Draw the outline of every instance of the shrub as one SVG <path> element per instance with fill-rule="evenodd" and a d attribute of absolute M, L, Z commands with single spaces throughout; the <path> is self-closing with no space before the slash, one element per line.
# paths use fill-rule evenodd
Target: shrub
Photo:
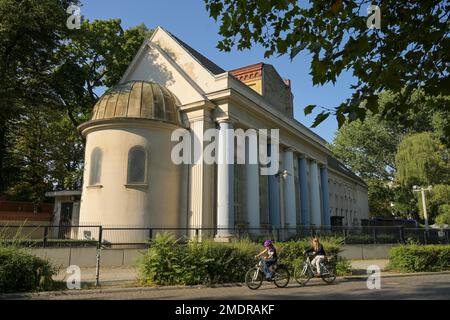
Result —
<path fill-rule="evenodd" d="M 348 260 L 344 258 L 340 257 L 338 257 L 335 265 L 335 269 L 334 271 L 337 276 L 344 276 L 352 274 L 352 269 L 351 262 Z"/>
<path fill-rule="evenodd" d="M 189 285 L 207 283 L 232 282 L 242 281 L 243 277 L 251 264 L 254 255 L 257 250 L 257 246 L 247 240 L 243 240 L 228 244 L 222 244 L 211 241 L 182 243 L 175 239 L 174 235 L 162 234 L 157 236 L 146 254 L 142 259 L 140 265 L 141 276 L 147 284 L 154 284 L 169 285 L 178 284 Z"/>
<path fill-rule="evenodd" d="M 304 239 L 299 241 L 291 241 L 277 244 L 279 259 L 281 263 L 286 264 L 292 272 L 297 264 L 298 266 L 304 260 L 304 256 L 302 254 L 305 250 L 311 247 L 311 241 Z M 320 240 L 329 259 L 329 264 L 334 271 L 338 260 L 338 254 L 340 253 L 341 249 L 342 238 L 326 238 Z"/>
<path fill-rule="evenodd" d="M 53 286 L 52 276 L 56 273 L 56 269 L 47 261 L 27 253 L 25 251 L 12 247 L 0 247 L 0 293 L 21 292 L 25 292 L 43 290 L 47 290 Z"/>
<path fill-rule="evenodd" d="M 425 246 L 413 245 L 405 245 L 403 246 L 395 247 L 391 248 L 389 253 L 390 259 L 388 269 L 401 271 L 402 272 L 411 272 L 434 271 L 450 270 L 450 245 L 429 245 Z"/>
<path fill-rule="evenodd" d="M 162 234 L 157 236 L 148 251 L 143 257 L 140 263 L 141 275 L 142 280 L 148 284 L 170 285 L 179 284 L 186 285 L 219 283 L 242 282 L 247 271 L 254 263 L 253 256 L 262 250 L 262 245 L 253 243 L 249 240 L 241 240 L 230 243 L 219 243 L 211 241 L 181 243 L 172 235 Z M 303 259 L 302 252 L 311 246 L 309 240 L 293 241 L 282 243 L 276 243 L 279 257 L 279 262 L 286 265 L 292 269 Z M 337 238 L 322 241 L 328 256 L 333 256 L 331 266 L 340 272 L 348 272 L 348 264 L 337 258 L 340 248 L 341 239 Z"/>

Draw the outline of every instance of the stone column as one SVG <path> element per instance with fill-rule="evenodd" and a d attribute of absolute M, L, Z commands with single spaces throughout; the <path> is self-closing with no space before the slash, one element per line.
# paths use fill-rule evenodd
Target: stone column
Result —
<path fill-rule="evenodd" d="M 255 139 L 247 139 L 245 146 L 246 150 L 246 160 L 245 164 L 246 180 L 246 203 L 247 215 L 250 228 L 260 228 L 260 215 L 259 180 L 258 150 L 257 136 Z M 249 161 L 251 160 L 257 160 L 255 161 Z M 257 230 L 253 230 L 254 233 Z"/>
<path fill-rule="evenodd" d="M 268 182 L 269 204 L 269 224 L 273 227 L 280 227 L 280 186 L 279 177 L 276 175 L 268 175 Z M 271 156 L 271 147 L 272 146 L 268 145 L 268 155 Z"/>
<path fill-rule="evenodd" d="M 320 169 L 321 181 L 322 193 L 322 197 L 323 219 L 323 225 L 328 226 L 332 225 L 331 224 L 330 210 L 329 203 L 329 196 L 328 175 L 328 171 L 327 166 L 323 165 Z"/>
<path fill-rule="evenodd" d="M 188 189 L 186 204 L 188 208 L 187 217 L 182 218 L 184 224 L 191 228 L 210 228 L 214 227 L 214 216 L 215 194 L 214 190 L 215 184 L 214 172 L 215 164 L 205 164 L 203 157 L 203 152 L 205 148 L 204 133 L 210 128 L 214 126 L 211 117 L 210 111 L 206 108 L 202 110 L 198 110 L 187 113 L 190 124 L 191 145 L 194 147 L 191 151 L 191 158 L 192 164 L 187 166 L 185 175 L 188 180 L 188 185 L 183 187 L 183 189 Z M 213 235 L 211 231 L 200 231 L 199 237 L 205 235 L 209 236 Z M 197 234 L 192 230 L 187 233 L 188 236 L 193 237 Z"/>
<path fill-rule="evenodd" d="M 284 182 L 284 193 L 285 215 L 285 220 L 287 227 L 296 228 L 296 211 L 295 188 L 294 175 L 293 150 L 291 149 L 285 149 L 283 156 L 284 167 L 288 174 L 283 180 Z"/>
<path fill-rule="evenodd" d="M 218 159 L 217 172 L 217 228 L 234 228 L 234 148 L 234 136 L 232 123 L 227 121 L 221 121 L 219 124 Z M 219 238 L 227 238 L 231 236 L 231 230 L 218 230 L 216 237 Z"/>
<path fill-rule="evenodd" d="M 299 179 L 300 191 L 301 221 L 302 226 L 308 226 L 311 224 L 309 208 L 309 189 L 307 175 L 307 162 L 306 158 L 303 154 L 299 159 Z"/>
<path fill-rule="evenodd" d="M 321 215 L 321 207 L 320 198 L 319 179 L 318 166 L 317 161 L 313 159 L 310 163 L 310 181 L 311 187 L 310 185 L 311 194 L 310 192 L 311 198 L 310 196 L 311 202 L 311 210 L 312 224 L 315 226 L 321 226 L 322 222 Z"/>

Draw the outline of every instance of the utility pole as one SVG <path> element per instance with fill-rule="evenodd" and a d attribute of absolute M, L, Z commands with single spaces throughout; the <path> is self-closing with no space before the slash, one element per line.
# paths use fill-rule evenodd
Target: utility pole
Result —
<path fill-rule="evenodd" d="M 426 204 L 426 200 L 425 191 L 430 191 L 432 190 L 432 186 L 431 185 L 426 188 L 420 187 L 415 185 L 414 187 L 413 185 L 413 192 L 421 192 L 422 199 L 422 203 L 424 215 L 425 225 L 426 230 L 430 229 L 429 228 L 428 218 Z"/>

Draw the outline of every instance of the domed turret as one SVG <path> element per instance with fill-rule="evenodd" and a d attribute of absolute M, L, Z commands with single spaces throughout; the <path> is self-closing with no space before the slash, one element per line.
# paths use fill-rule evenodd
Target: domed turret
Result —
<path fill-rule="evenodd" d="M 146 228 L 161 227 L 173 228 L 179 226 L 183 220 L 181 205 L 186 201 L 180 190 L 184 189 L 183 168 L 172 161 L 172 149 L 177 142 L 171 139 L 173 131 L 183 127 L 178 100 L 167 88 L 156 83 L 144 81 L 130 81 L 116 86 L 106 92 L 95 105 L 90 120 L 82 124 L 78 128 L 86 139 L 84 178 L 79 220 L 81 225 L 96 225 Z M 142 242 L 148 237 L 148 233 L 135 231 L 127 241 Z M 117 234 L 110 233 L 102 235 L 105 241 L 120 242 Z"/>
<path fill-rule="evenodd" d="M 118 85 L 107 91 L 99 100 L 94 107 L 91 119 L 91 121 L 115 118 L 135 118 L 157 120 L 181 125 L 181 119 L 177 99 L 168 89 L 161 85 L 156 83 L 145 81 L 129 81 Z"/>

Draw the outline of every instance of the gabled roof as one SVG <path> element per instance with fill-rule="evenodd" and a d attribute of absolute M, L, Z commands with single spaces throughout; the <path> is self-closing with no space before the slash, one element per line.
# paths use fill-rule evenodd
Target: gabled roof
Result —
<path fill-rule="evenodd" d="M 187 44 L 183 41 L 171 33 L 166 30 L 165 31 L 173 37 L 176 42 L 177 42 L 193 56 L 202 66 L 209 70 L 212 74 L 217 75 L 226 72 L 226 71 L 216 64 L 194 49 Z"/>
<path fill-rule="evenodd" d="M 329 167 L 343 174 L 351 177 L 366 186 L 366 184 L 363 179 L 358 176 L 350 170 L 342 163 L 337 159 L 331 156 L 328 156 L 327 162 Z"/>

